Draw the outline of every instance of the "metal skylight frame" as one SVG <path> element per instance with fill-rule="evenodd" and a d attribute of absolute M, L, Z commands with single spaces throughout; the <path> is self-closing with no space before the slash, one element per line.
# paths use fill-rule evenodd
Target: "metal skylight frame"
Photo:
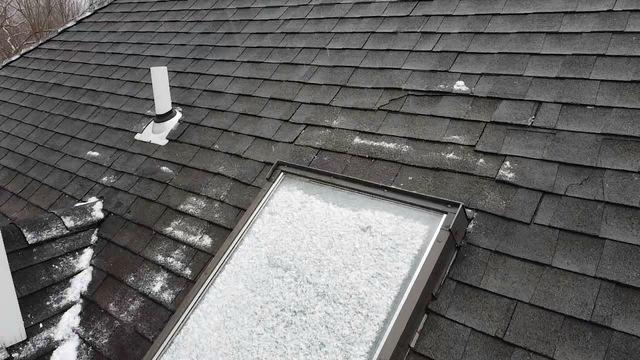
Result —
<path fill-rule="evenodd" d="M 409 348 L 415 341 L 415 336 L 420 326 L 428 304 L 440 288 L 454 260 L 468 224 L 468 220 L 463 204 L 456 202 L 390 187 L 326 171 L 278 161 L 273 166 L 267 176 L 269 182 L 257 196 L 216 254 L 199 276 L 194 285 L 145 355 L 144 359 L 158 359 L 167 348 L 221 269 L 250 225 L 279 183 L 288 174 L 294 175 L 347 190 L 406 204 L 441 213 L 445 215 L 432 246 L 424 255 L 391 321 L 377 350 L 374 359 L 403 359 Z"/>

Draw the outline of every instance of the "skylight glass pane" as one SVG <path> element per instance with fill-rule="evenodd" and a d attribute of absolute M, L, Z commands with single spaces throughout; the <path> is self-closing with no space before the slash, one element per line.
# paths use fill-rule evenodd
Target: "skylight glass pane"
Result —
<path fill-rule="evenodd" d="M 236 246 L 162 355 L 162 359 L 366 359 L 373 357 L 417 269 L 440 227 L 444 214 L 337 187 L 287 173 L 283 176 L 241 236 Z"/>

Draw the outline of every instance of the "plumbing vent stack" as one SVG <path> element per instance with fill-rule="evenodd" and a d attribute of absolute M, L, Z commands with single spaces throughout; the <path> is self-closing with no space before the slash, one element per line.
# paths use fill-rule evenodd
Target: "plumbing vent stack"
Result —
<path fill-rule="evenodd" d="M 172 107 L 169 83 L 168 71 L 166 66 L 150 67 L 155 110 L 156 115 L 153 122 L 148 125 L 142 133 L 136 134 L 135 138 L 142 141 L 149 142 L 160 145 L 164 145 L 169 141 L 165 138 L 181 117 L 181 113 Z"/>
<path fill-rule="evenodd" d="M 172 107 L 171 97 L 170 93 L 168 73 L 167 67 L 163 66 L 150 68 L 154 100 L 155 104 L 156 122 L 160 123 L 170 119 L 175 112 Z"/>

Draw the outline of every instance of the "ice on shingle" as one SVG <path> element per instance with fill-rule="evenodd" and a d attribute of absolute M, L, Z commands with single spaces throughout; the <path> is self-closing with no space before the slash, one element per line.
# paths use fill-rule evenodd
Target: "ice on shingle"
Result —
<path fill-rule="evenodd" d="M 369 359 L 375 351 L 403 293 L 422 256 L 436 233 L 443 215 L 410 206 L 336 188 L 288 175 L 278 186 L 251 225 L 162 357 L 166 359 L 205 358 L 226 359 Z"/>

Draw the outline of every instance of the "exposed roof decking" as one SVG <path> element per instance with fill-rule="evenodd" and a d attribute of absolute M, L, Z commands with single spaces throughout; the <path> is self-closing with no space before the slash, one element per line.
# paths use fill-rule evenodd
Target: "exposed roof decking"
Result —
<path fill-rule="evenodd" d="M 114 2 L 0 70 L 0 186 L 1 212 L 10 217 L 22 216 L 89 194 L 103 194 L 106 209 L 113 213 L 100 230 L 107 241 L 92 265 L 108 276 L 90 296 L 93 300 L 80 335 L 94 349 L 111 359 L 142 355 L 182 296 L 264 182 L 265 170 L 278 159 L 314 166 L 410 190 L 458 200 L 480 212 L 439 299 L 433 304 L 414 355 L 415 359 L 524 358 L 635 358 L 640 351 L 640 277 L 640 174 L 640 85 L 639 8 L 633 1 L 475 1 L 471 0 L 311 5 L 245 1 Z M 133 141 L 133 135 L 146 125 L 152 100 L 147 67 L 168 64 L 174 101 L 186 114 L 165 148 Z M 132 312 L 121 299 L 138 299 L 143 306 Z M 470 90 L 453 89 L 459 80 Z M 93 325 L 105 323 L 107 334 Z"/>

